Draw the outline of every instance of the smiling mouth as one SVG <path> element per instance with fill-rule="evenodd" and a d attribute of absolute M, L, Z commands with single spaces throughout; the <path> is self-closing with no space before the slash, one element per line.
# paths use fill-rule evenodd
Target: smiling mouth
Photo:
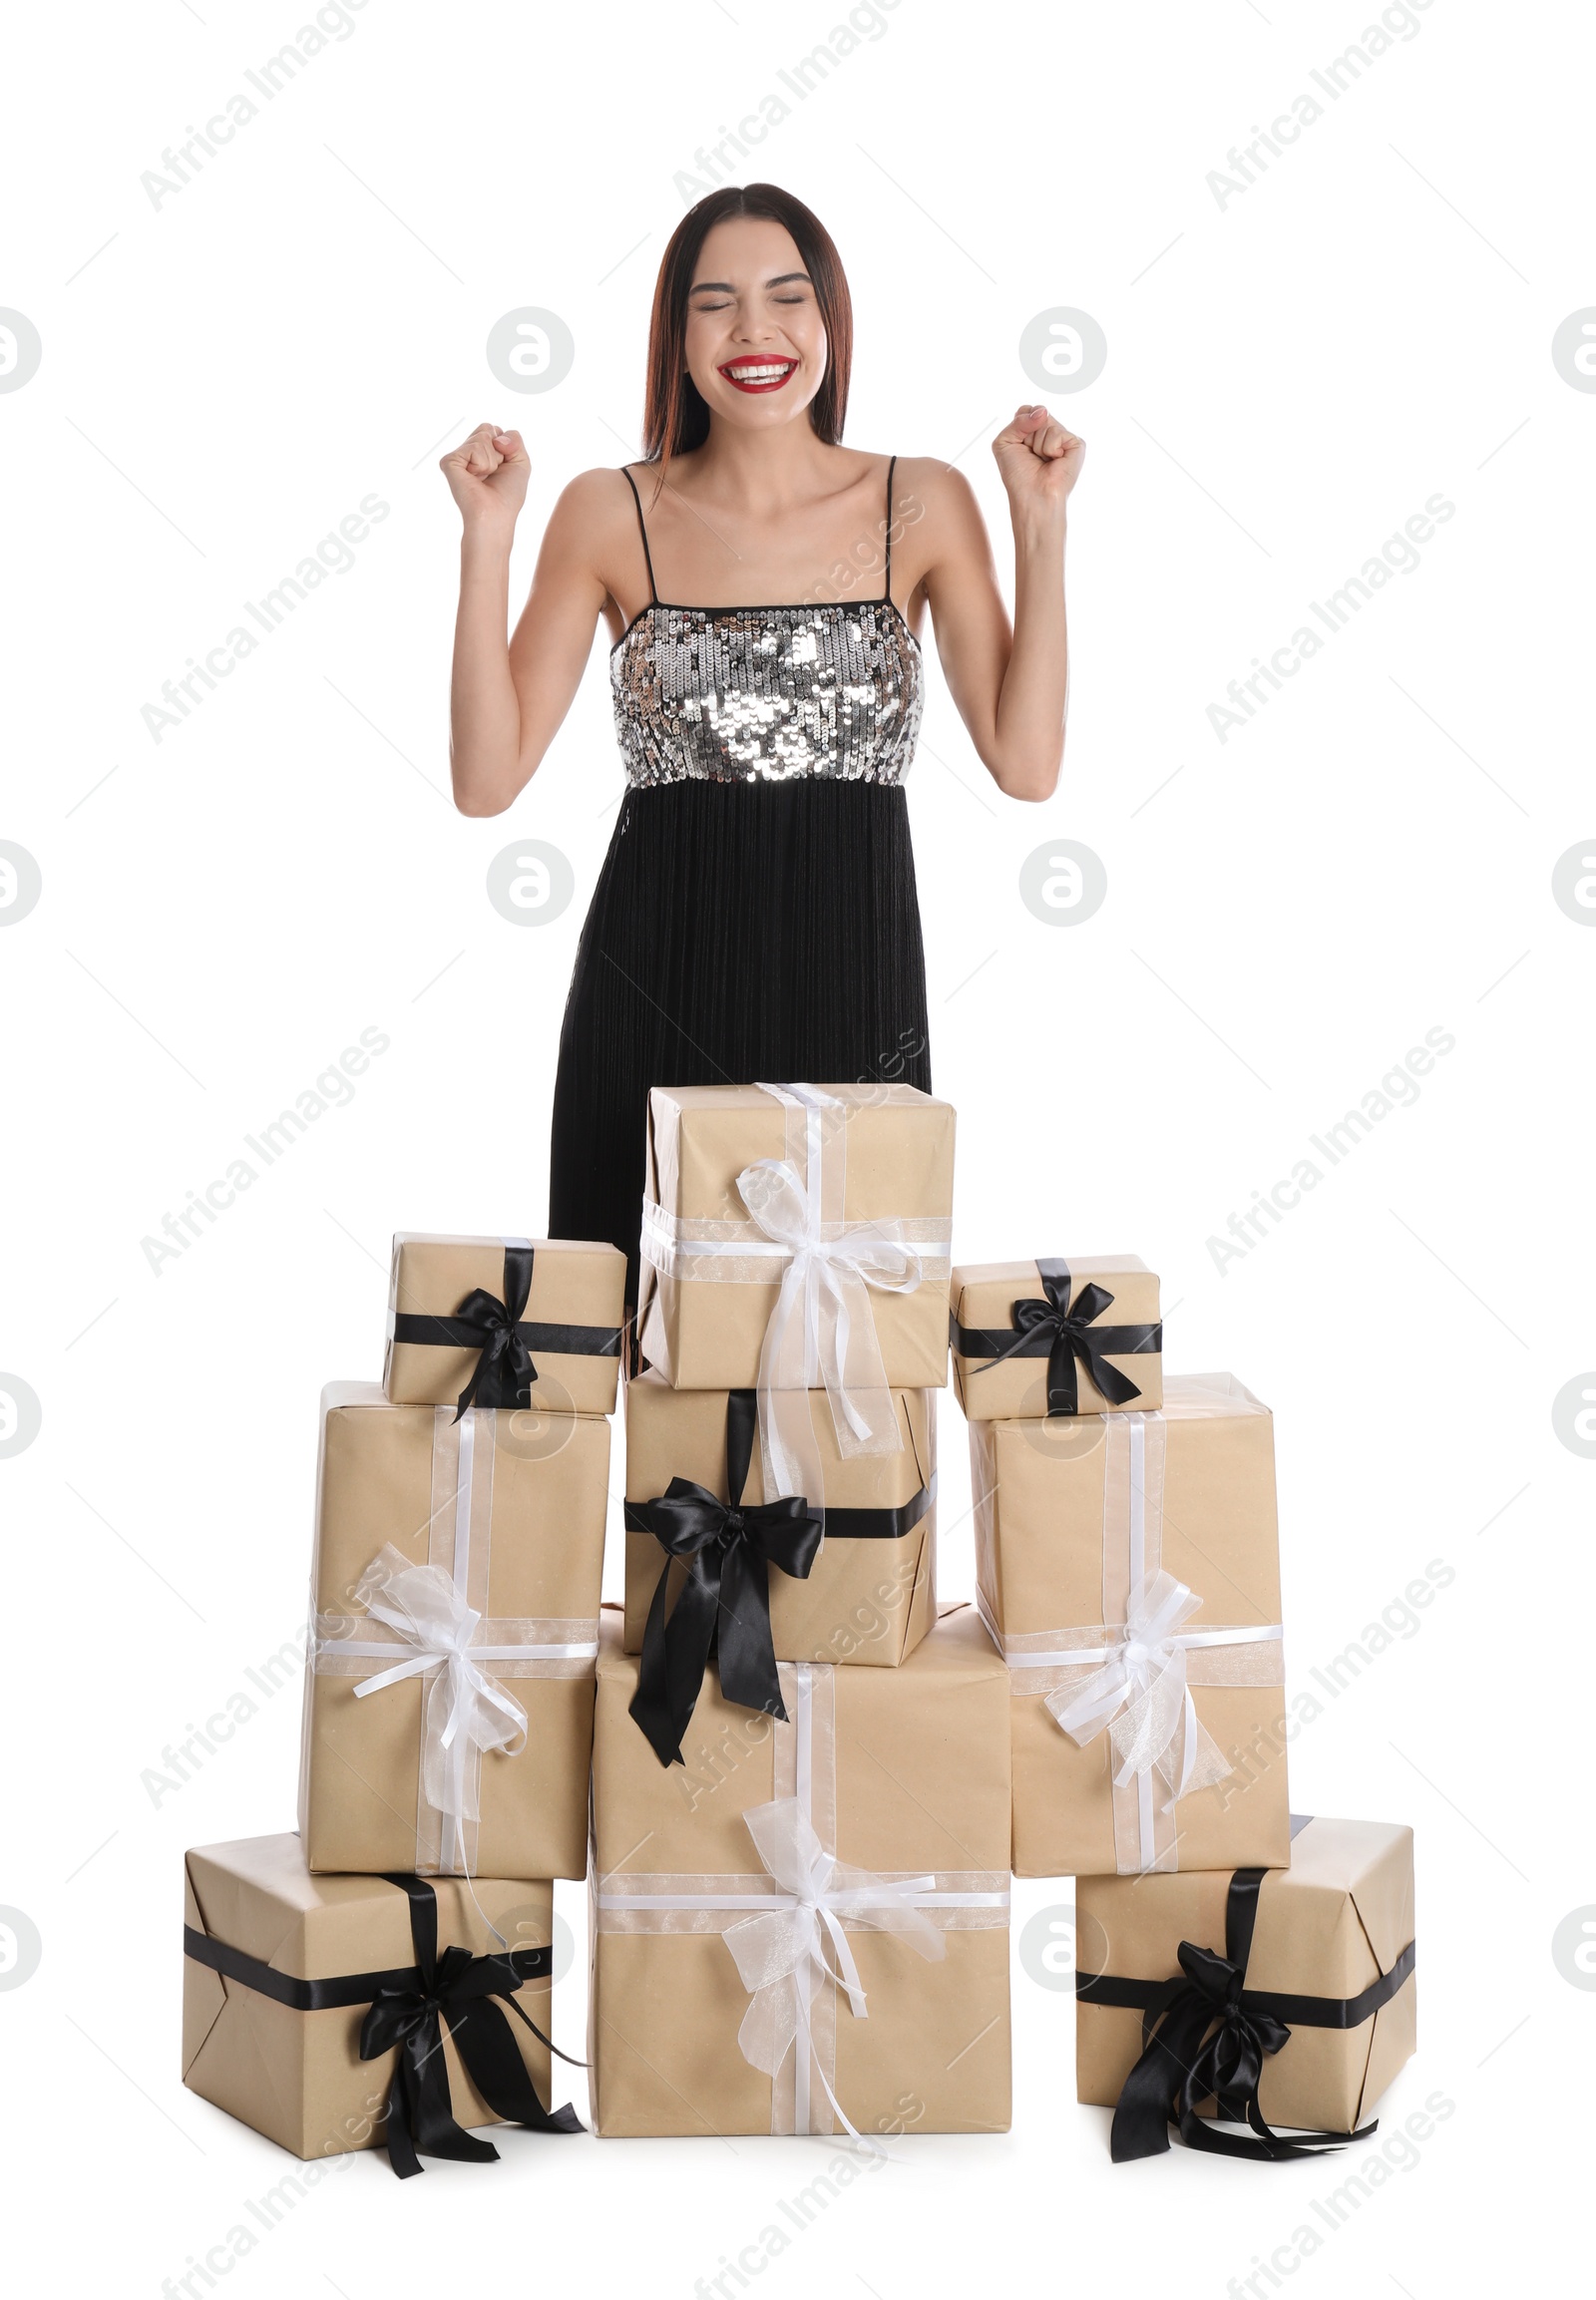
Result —
<path fill-rule="evenodd" d="M 795 371 L 799 363 L 795 359 L 775 358 L 744 358 L 720 366 L 718 370 L 722 377 L 736 388 L 746 392 L 767 392 L 780 389 Z"/>

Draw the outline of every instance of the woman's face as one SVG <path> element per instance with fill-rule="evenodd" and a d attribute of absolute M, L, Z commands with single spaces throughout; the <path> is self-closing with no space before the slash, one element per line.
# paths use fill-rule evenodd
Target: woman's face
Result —
<path fill-rule="evenodd" d="M 815 294 L 794 241 L 783 225 L 766 218 L 737 217 L 720 222 L 706 235 L 694 273 L 686 316 L 685 352 L 688 371 L 715 418 L 745 429 L 766 428 L 789 421 L 809 405 L 826 374 L 828 345 Z"/>

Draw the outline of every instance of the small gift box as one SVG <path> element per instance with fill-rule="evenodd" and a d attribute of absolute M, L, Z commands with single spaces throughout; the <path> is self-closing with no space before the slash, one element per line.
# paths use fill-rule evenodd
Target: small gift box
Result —
<path fill-rule="evenodd" d="M 401 2178 L 420 2170 L 417 2151 L 468 2161 L 494 2160 L 498 2149 L 463 2129 L 505 2119 L 560 2133 L 582 2129 L 570 2108 L 549 2112 L 552 1896 L 550 1883 L 476 1878 L 472 1886 L 410 1877 L 314 1876 L 304 1863 L 298 1837 L 287 1833 L 195 1849 L 186 1856 L 183 2078 L 189 2088 L 304 2160 L 384 2144 Z"/>
<path fill-rule="evenodd" d="M 895 1453 L 845 1458 L 839 1453 L 824 1392 L 807 1392 L 824 1486 L 817 1497 L 768 1497 L 763 1486 L 754 1390 L 674 1390 L 654 1371 L 626 1383 L 625 1649 L 643 1654 L 638 1713 L 663 1762 L 674 1756 L 713 1650 L 723 1695 L 729 1702 L 775 1714 L 778 1659 L 897 1666 L 920 1644 L 935 1620 L 936 1483 L 934 1390 L 894 1392 L 901 1443 Z"/>
<path fill-rule="evenodd" d="M 779 1664 L 786 1723 L 727 1705 L 710 1673 L 682 1740 L 686 1770 L 661 1768 L 630 1714 L 639 1670 L 605 1620 L 596 1722 L 591 2054 L 595 2129 L 605 2135 L 1006 2130 L 1009 2120 L 1007 1692 L 1002 1670 L 968 1610 L 943 1621 L 898 1671 Z"/>
<path fill-rule="evenodd" d="M 1027 1876 L 1284 1864 L 1289 1845 L 1283 1659 L 1272 1415 L 1232 1374 L 1171 1376 L 1159 1412 L 970 1423 L 980 1608 L 1011 1674 L 1014 1781 L 1013 1868 Z"/>
<path fill-rule="evenodd" d="M 591 1417 L 388 1404 L 371 1384 L 332 1384 L 324 1392 L 300 1786 L 300 1827 L 311 1870 L 582 1877 L 585 1873 L 587 1797 L 609 1447 L 608 1422 Z"/>
<path fill-rule="evenodd" d="M 602 1415 L 613 1412 L 620 1355 L 625 1260 L 612 1245 L 559 1240 L 398 1233 L 394 1237 L 383 1387 L 389 1402 L 506 1408 L 540 1407 Z"/>
<path fill-rule="evenodd" d="M 826 1389 L 842 1456 L 893 1451 L 900 1441 L 890 1390 L 945 1384 L 955 1118 L 951 1107 L 907 1085 L 799 1085 L 655 1087 L 650 1095 L 639 1312 L 641 1354 L 676 1388 L 758 1387 L 767 1491 L 807 1495 L 818 1480 L 806 1390 Z"/>
<path fill-rule="evenodd" d="M 1158 1277 L 1133 1255 L 961 1266 L 952 1273 L 951 1335 L 955 1382 L 963 1408 L 970 1419 L 1018 1419 L 1158 1408 L 1162 1398 L 1162 1336 Z"/>
<path fill-rule="evenodd" d="M 1289 1867 L 1081 1881 L 1077 1889 L 1077 2091 L 1080 2102 L 1114 2108 L 1112 2154 L 1117 2161 L 1163 2151 L 1173 2124 L 1189 2145 L 1212 2152 L 1269 2159 L 1314 2153 L 1374 2131 L 1363 2119 L 1415 2049 L 1413 1832 L 1403 1825 L 1293 1816 Z M 1243 2133 L 1215 2129 L 1221 2123 L 1246 2125 Z"/>

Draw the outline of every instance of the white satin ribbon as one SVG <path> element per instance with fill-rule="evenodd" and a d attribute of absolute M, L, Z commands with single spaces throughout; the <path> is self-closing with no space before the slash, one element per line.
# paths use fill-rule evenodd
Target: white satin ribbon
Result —
<path fill-rule="evenodd" d="M 494 1749 L 517 1755 L 526 1745 L 527 1717 L 521 1705 L 482 1670 L 483 1661 L 519 1658 L 516 1648 L 475 1643 L 483 1617 L 464 1602 L 450 1577 L 434 1564 L 412 1564 L 390 1543 L 369 1564 L 354 1593 L 370 1618 L 391 1630 L 409 1651 L 405 1659 L 355 1685 L 357 1701 L 420 1674 L 434 1674 L 427 1695 L 423 1739 L 423 1783 L 428 1803 L 457 1820 L 479 1818 L 478 1765 L 472 1758 Z"/>
<path fill-rule="evenodd" d="M 1195 1631 L 1184 1627 L 1205 1601 L 1161 1566 L 1164 1415 L 1155 1412 L 1105 1415 L 1104 1612 L 1116 1611 L 1111 1591 L 1122 1591 L 1124 1623 L 1008 1636 L 998 1628 L 985 1591 L 977 1596 L 982 1619 L 1009 1669 L 1015 1695 L 1038 1695 L 1063 1731 L 1083 1747 L 1107 1728 L 1117 1762 L 1111 1780 L 1134 1808 L 1134 1845 L 1125 1842 L 1123 1796 L 1115 1800 L 1116 1853 L 1122 1873 L 1175 1866 L 1172 1809 L 1181 1796 L 1223 1780 L 1234 1768 L 1199 1719 L 1190 1687 L 1284 1683 L 1281 1624 L 1217 1625 Z"/>
<path fill-rule="evenodd" d="M 417 1786 L 417 1873 L 471 1874 L 474 1863 L 482 1756 L 492 1750 L 515 1756 L 526 1748 L 527 1713 L 498 1680 L 519 1677 L 591 1677 L 598 1649 L 596 1623 L 484 1616 L 490 1570 L 495 1418 L 492 1409 L 470 1409 L 457 1421 L 447 1406 L 434 1411 L 433 1486 L 427 1562 L 414 1562 L 388 1542 L 370 1562 L 351 1595 L 366 1611 L 356 1615 L 316 1614 L 312 1626 L 310 1669 L 319 1676 L 358 1676 L 365 1662 L 390 1665 L 362 1676 L 354 1697 L 361 1700 L 413 1677 L 431 1677 L 422 1711 Z"/>
<path fill-rule="evenodd" d="M 1078 1745 L 1086 1746 L 1106 1725 L 1120 1764 L 1114 1776 L 1117 1787 L 1148 1771 L 1158 1771 L 1171 1792 L 1163 1810 L 1190 1790 L 1217 1781 L 1232 1769 L 1198 1719 L 1187 1680 L 1187 1638 L 1178 1634 L 1182 1623 L 1199 1609 L 1203 1600 L 1168 1572 L 1162 1570 L 1132 1589 L 1125 1631 L 1104 1650 L 1100 1665 L 1073 1694 L 1057 1691 L 1045 1697 L 1045 1706 Z"/>
<path fill-rule="evenodd" d="M 881 1875 L 838 1861 L 815 1826 L 815 1808 L 835 1812 L 834 1669 L 826 1664 L 781 1664 L 781 1686 L 789 1723 L 774 1725 L 774 1778 L 794 1789 L 742 1814 L 765 1874 L 681 1878 L 612 1872 L 595 1878 L 595 1919 L 598 1931 L 719 1931 L 751 1999 L 737 2036 L 745 2060 L 772 2079 L 772 2130 L 808 2133 L 829 2128 L 817 2122 L 812 2084 L 816 2078 L 838 2125 L 866 2148 L 885 2153 L 875 2136 L 858 2133 L 833 2089 L 835 2025 L 817 2017 L 835 1989 L 843 1992 L 853 2018 L 868 2018 L 866 1996 L 847 1933 L 860 1928 L 893 1933 L 928 1962 L 946 1958 L 945 1931 L 1007 1926 L 1009 1901 L 1006 1879 L 984 1872 Z M 791 2097 L 780 2081 L 792 2055 Z"/>
<path fill-rule="evenodd" d="M 748 2063 L 774 2079 L 791 2051 L 815 2068 L 834 2113 L 850 2137 L 861 2138 L 842 2107 L 815 2052 L 811 2010 L 817 1991 L 829 1980 L 844 1989 L 854 2018 L 868 2018 L 866 1995 L 843 1924 L 897 1933 L 927 1962 L 945 1959 L 946 1943 L 912 1896 L 936 1892 L 934 1874 L 892 1881 L 840 1862 L 824 1848 L 796 1798 L 775 1800 L 742 1815 L 763 1864 L 782 1892 L 767 1913 L 753 1914 L 730 1926 L 723 1936 L 751 2000 L 738 2033 L 738 2045 Z"/>
<path fill-rule="evenodd" d="M 810 1085 L 759 1084 L 789 1113 L 788 1153 L 804 1142 L 804 1172 L 793 1156 L 757 1161 L 739 1173 L 737 1188 L 759 1235 L 785 1255 L 778 1295 L 763 1338 L 757 1383 L 762 1460 L 767 1498 L 793 1493 L 820 1499 L 824 1483 L 806 1392 L 823 1383 L 830 1403 L 839 1450 L 845 1458 L 893 1453 L 903 1445 L 867 1289 L 908 1294 L 920 1287 L 924 1260 L 896 1220 L 844 1223 L 847 1138 L 843 1103 Z"/>

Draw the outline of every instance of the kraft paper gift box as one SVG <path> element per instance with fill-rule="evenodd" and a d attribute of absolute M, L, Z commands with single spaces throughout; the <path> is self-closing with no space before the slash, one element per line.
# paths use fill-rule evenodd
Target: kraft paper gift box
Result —
<path fill-rule="evenodd" d="M 787 1725 L 726 1705 L 710 1672 L 684 1739 L 685 1765 L 662 1768 L 629 1714 L 638 1670 L 607 1615 L 601 1635 L 596 1740 L 590 2063 L 595 2129 L 604 2135 L 1006 2130 L 1010 2107 L 1007 1901 L 1008 1697 L 1003 1673 L 968 1608 L 944 1619 L 898 1671 L 781 1664 Z"/>
<path fill-rule="evenodd" d="M 620 1355 L 625 1260 L 612 1245 L 562 1240 L 399 1233 L 394 1235 L 383 1388 L 391 1403 L 457 1405 L 462 1399 L 482 1406 L 563 1409 L 601 1415 L 613 1412 Z"/>
<path fill-rule="evenodd" d="M 324 1392 L 300 1781 L 300 1827 L 311 1870 L 583 1877 L 586 1867 L 586 1815 L 609 1445 L 608 1422 L 577 1415 L 536 1416 L 474 1408 L 457 1420 L 449 1407 L 390 1405 L 373 1384 L 331 1384 Z"/>
<path fill-rule="evenodd" d="M 1159 1412 L 970 1423 L 980 1607 L 1011 1673 L 1014 1788 L 1013 1869 L 1025 1877 L 1285 1864 L 1289 1846 L 1283 1660 L 1272 1414 L 1233 1374 L 1169 1376 Z"/>
<path fill-rule="evenodd" d="M 1162 1400 L 1162 1334 L 1158 1277 L 1135 1256 L 1121 1255 L 959 1266 L 953 1272 L 950 1328 L 955 1385 L 968 1418 L 995 1420 L 1156 1409 Z"/>
<path fill-rule="evenodd" d="M 1159 2152 L 1187 2095 L 1184 2137 L 1199 2147 L 1225 2140 L 1193 2121 L 1218 2108 L 1236 2123 L 1247 2115 L 1249 2087 L 1216 2104 L 1212 2091 L 1227 2069 L 1262 2065 L 1252 2105 L 1272 2131 L 1347 2135 L 1361 2125 L 1415 2047 L 1413 1839 L 1407 1826 L 1294 1815 L 1289 1867 L 1082 1880 L 1077 1888 L 1077 2091 L 1080 2102 L 1117 2108 L 1112 2142 L 1117 2157 Z M 1143 2018 L 1152 2010 L 1163 2044 L 1144 2065 Z M 1273 2152 L 1240 2134 L 1242 2154 Z"/>
<path fill-rule="evenodd" d="M 651 1609 L 658 1608 L 654 1642 L 666 1644 L 691 1571 L 693 1602 L 706 1634 L 718 1612 L 724 1625 L 721 1671 L 732 1699 L 743 1698 L 725 1654 L 753 1646 L 764 1673 L 747 1698 L 761 1708 L 775 1659 L 897 1667 L 921 1643 L 936 1618 L 936 1391 L 894 1392 L 901 1443 L 893 1453 L 845 1458 L 838 1450 L 825 1392 L 808 1393 L 816 1449 L 824 1483 L 810 1510 L 789 1523 L 764 1489 L 752 1390 L 674 1390 L 654 1371 L 626 1383 L 625 1650 L 644 1653 Z"/>
<path fill-rule="evenodd" d="M 638 1328 L 643 1358 L 676 1387 L 721 1389 L 758 1384 L 768 1331 L 774 1347 L 764 1360 L 772 1383 L 790 1388 L 830 1386 L 825 1358 L 833 1324 L 824 1287 L 818 1293 L 820 1333 L 805 1349 L 804 1276 L 791 1247 L 807 1235 L 815 1252 L 806 1266 L 848 1289 L 854 1349 L 869 1350 L 872 1333 L 880 1357 L 842 1368 L 849 1379 L 861 1368 L 890 1388 L 944 1386 L 947 1378 L 947 1316 L 955 1130 L 953 1107 L 905 1084 L 655 1087 L 650 1093 Z M 786 1321 L 790 1348 L 776 1348 Z"/>
<path fill-rule="evenodd" d="M 550 2053 L 526 2022 L 549 2034 L 553 1891 L 547 1881 L 472 1879 L 475 1900 L 462 1882 L 311 1875 L 296 1835 L 281 1834 L 193 1849 L 186 1862 L 183 2078 L 189 2088 L 304 2160 L 388 2143 L 397 2171 L 417 2170 L 406 2136 L 434 2153 L 454 2152 L 437 2110 L 458 2126 L 482 2126 L 507 2113 L 541 2128 L 580 2129 L 568 2108 L 549 2117 Z M 414 2086 L 395 2043 L 362 2060 L 362 2033 L 378 1991 L 386 1992 L 399 2022 L 412 2021 L 428 2066 Z M 418 2004 L 435 1987 L 442 1998 L 441 2057 L 435 2050 L 441 2024 Z M 472 2142 L 470 2153 L 496 2154 L 489 2143 Z M 495 1966 L 465 1968 L 465 1953 Z"/>

